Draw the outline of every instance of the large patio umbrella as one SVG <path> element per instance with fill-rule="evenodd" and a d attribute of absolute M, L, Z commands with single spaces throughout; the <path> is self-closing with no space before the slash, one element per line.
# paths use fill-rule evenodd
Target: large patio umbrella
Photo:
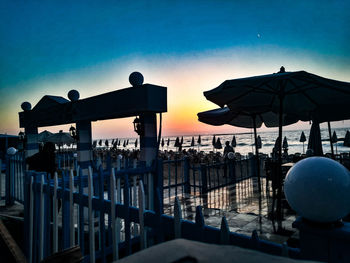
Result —
<path fill-rule="evenodd" d="M 290 72 L 285 72 L 284 67 L 281 67 L 280 72 L 273 74 L 244 78 L 229 80 L 224 81 L 221 85 L 214 89 L 203 93 L 207 99 L 222 107 L 226 105 L 232 110 L 243 109 L 250 112 L 258 108 L 266 107 L 279 114 L 279 137 L 282 138 L 283 113 L 290 114 L 301 120 L 310 120 L 317 117 L 316 110 L 332 102 L 335 107 L 338 104 L 345 105 L 350 98 L 350 83 L 342 82 L 324 78 L 304 71 Z M 279 155 L 278 160 L 280 170 L 277 206 L 277 213 L 282 220 L 281 200 L 282 188 L 282 182 L 281 178 L 282 172 L 282 158 L 281 154 L 282 146 L 282 139 L 278 146 Z M 338 112 L 333 109 L 333 114 Z"/>
<path fill-rule="evenodd" d="M 46 138 L 53 135 L 54 134 L 46 130 L 44 130 L 44 131 L 38 134 L 38 142 L 44 142 Z"/>
<path fill-rule="evenodd" d="M 46 142 L 51 142 L 60 146 L 62 146 L 64 144 L 70 144 L 74 142 L 75 141 L 71 136 L 69 133 L 66 133 L 62 131 L 58 132 L 60 133 L 56 133 L 48 137 L 43 141 Z"/>
<path fill-rule="evenodd" d="M 258 148 L 258 143 L 257 128 L 260 128 L 264 122 L 266 127 L 278 127 L 279 123 L 276 121 L 278 118 L 278 114 L 268 110 L 266 107 L 258 108 L 254 111 L 249 112 L 242 110 L 231 110 L 227 107 L 201 112 L 197 114 L 198 120 L 204 123 L 216 126 L 227 124 L 234 126 L 246 128 L 253 128 L 254 132 L 254 140 L 256 156 L 259 156 Z M 297 119 L 288 115 L 284 115 L 282 121 L 283 119 L 283 125 L 289 125 L 297 122 Z M 260 169 L 259 160 L 257 157 L 257 168 L 258 186 L 260 191 Z M 236 140 L 234 135 L 232 142 L 232 147 L 236 147 Z M 213 146 L 215 146 L 215 135 L 213 138 Z"/>

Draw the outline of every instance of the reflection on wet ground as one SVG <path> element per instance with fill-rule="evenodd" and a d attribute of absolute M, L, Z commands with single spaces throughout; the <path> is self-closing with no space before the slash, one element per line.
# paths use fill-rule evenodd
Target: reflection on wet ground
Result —
<path fill-rule="evenodd" d="M 272 193 L 266 185 L 266 180 L 263 178 L 261 182 L 262 188 L 261 209 L 259 209 L 259 197 L 257 189 L 257 182 L 255 178 L 251 178 L 240 182 L 236 184 L 214 190 L 202 196 L 197 192 L 190 195 L 178 195 L 182 208 L 182 214 L 183 218 L 191 221 L 195 221 L 195 214 L 196 206 L 202 206 L 206 225 L 220 228 L 221 218 L 225 216 L 231 231 L 250 236 L 255 229 L 259 233 L 259 238 L 279 243 L 283 243 L 292 239 L 298 239 L 298 233 L 296 229 L 292 228 L 292 223 L 296 220 L 296 215 L 288 209 L 284 209 L 284 218 L 282 225 L 286 231 L 285 235 L 281 235 L 274 233 L 277 228 L 277 223 L 270 220 L 268 215 L 272 205 Z M 164 214 L 173 215 L 175 195 L 175 190 L 171 189 L 174 193 L 169 194 L 167 190 L 164 194 Z M 259 216 L 261 216 L 261 224 L 259 221 Z"/>

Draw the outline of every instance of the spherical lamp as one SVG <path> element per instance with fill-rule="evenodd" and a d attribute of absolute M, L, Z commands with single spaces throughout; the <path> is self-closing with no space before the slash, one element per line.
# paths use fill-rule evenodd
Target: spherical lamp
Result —
<path fill-rule="evenodd" d="M 25 111 L 30 111 L 31 109 L 31 104 L 28 102 L 23 102 L 21 105 L 22 110 Z"/>
<path fill-rule="evenodd" d="M 13 147 L 9 147 L 7 150 L 7 154 L 10 155 L 15 155 L 17 151 L 17 149 Z"/>
<path fill-rule="evenodd" d="M 71 101 L 75 101 L 79 100 L 80 95 L 78 91 L 76 90 L 70 90 L 68 93 L 68 97 Z"/>
<path fill-rule="evenodd" d="M 323 223 L 329 223 L 338 221 L 350 213 L 350 174 L 346 168 L 339 163 L 331 159 L 322 157 L 310 157 L 296 163 L 289 171 L 285 179 L 284 190 L 286 198 L 290 206 L 301 216 L 311 221 Z"/>
<path fill-rule="evenodd" d="M 143 83 L 144 79 L 143 75 L 139 72 L 134 72 L 130 74 L 129 79 L 130 84 L 134 87 L 139 86 L 141 86 Z"/>
<path fill-rule="evenodd" d="M 228 159 L 233 160 L 235 155 L 234 154 L 233 152 L 229 152 L 227 155 Z"/>

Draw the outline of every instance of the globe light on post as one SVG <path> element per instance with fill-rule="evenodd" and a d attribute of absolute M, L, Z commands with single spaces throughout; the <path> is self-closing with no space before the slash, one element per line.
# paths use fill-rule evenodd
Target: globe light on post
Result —
<path fill-rule="evenodd" d="M 233 152 L 229 152 L 227 155 L 228 159 L 233 160 L 235 155 L 234 154 Z"/>
<path fill-rule="evenodd" d="M 346 168 L 337 162 L 328 158 L 320 157 L 311 157 L 300 161 L 291 168 L 287 174 L 284 185 L 284 190 L 286 198 L 290 206 L 301 216 L 311 221 L 322 223 L 330 223 L 338 221 L 350 213 L 350 174 Z"/>
<path fill-rule="evenodd" d="M 70 90 L 68 93 L 68 97 L 71 101 L 75 101 L 79 100 L 80 95 L 78 91 L 76 90 Z"/>
<path fill-rule="evenodd" d="M 130 84 L 134 87 L 141 86 L 143 83 L 144 79 L 143 75 L 139 72 L 134 72 L 130 74 L 129 79 Z"/>
<path fill-rule="evenodd" d="M 31 105 L 29 102 L 23 102 L 21 105 L 21 107 L 23 111 L 30 111 L 32 106 Z"/>
<path fill-rule="evenodd" d="M 17 149 L 13 147 L 9 147 L 7 150 L 7 154 L 12 156 L 16 154 L 17 153 Z"/>

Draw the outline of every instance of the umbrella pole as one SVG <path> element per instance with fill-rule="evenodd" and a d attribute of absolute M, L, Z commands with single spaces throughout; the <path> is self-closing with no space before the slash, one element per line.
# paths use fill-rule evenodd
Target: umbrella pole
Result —
<path fill-rule="evenodd" d="M 281 231 L 282 229 L 282 216 L 283 218 L 282 209 L 282 136 L 283 116 L 283 97 L 281 93 L 279 97 L 280 102 L 279 117 L 279 133 L 278 154 L 278 175 L 277 179 L 278 183 L 277 196 L 277 205 L 276 210 L 278 227 L 277 231 Z"/>
<path fill-rule="evenodd" d="M 252 116 L 253 120 L 254 135 L 255 143 L 255 150 L 256 156 L 257 174 L 258 183 L 259 201 L 259 223 L 261 223 L 261 189 L 260 172 L 260 167 L 259 152 L 257 142 L 257 136 L 256 119 L 256 115 L 254 115 Z"/>
<path fill-rule="evenodd" d="M 333 146 L 332 139 L 331 128 L 330 121 L 326 122 L 328 123 L 329 139 L 331 148 L 331 153 L 332 159 L 335 159 Z"/>

